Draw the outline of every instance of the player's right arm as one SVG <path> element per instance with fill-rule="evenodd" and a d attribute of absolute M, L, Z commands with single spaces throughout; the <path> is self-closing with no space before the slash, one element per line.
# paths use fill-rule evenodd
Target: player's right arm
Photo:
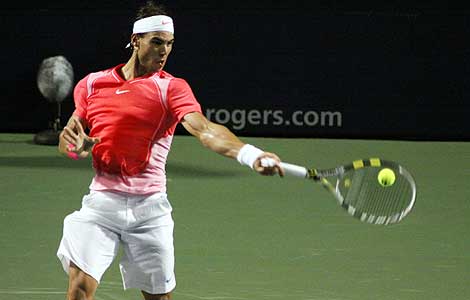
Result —
<path fill-rule="evenodd" d="M 235 159 L 238 159 L 241 150 L 246 146 L 254 147 L 243 142 L 225 126 L 211 122 L 203 115 L 199 112 L 193 112 L 185 115 L 181 123 L 186 130 L 195 137 L 207 148 L 221 155 Z M 253 161 L 250 160 L 249 166 L 262 175 L 270 175 L 279 174 L 280 176 L 284 176 L 284 172 L 279 165 L 280 159 L 276 154 L 256 149 L 260 152 L 253 157 Z M 263 166 L 260 161 L 264 158 L 269 158 L 275 163 L 270 166 Z"/>

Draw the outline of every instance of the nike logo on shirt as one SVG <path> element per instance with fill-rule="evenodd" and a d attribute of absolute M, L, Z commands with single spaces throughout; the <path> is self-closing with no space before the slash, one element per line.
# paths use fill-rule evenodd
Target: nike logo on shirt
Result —
<path fill-rule="evenodd" d="M 131 91 L 129 90 L 118 90 L 120 89 L 116 90 L 116 92 L 115 93 L 119 95 L 120 94 L 126 93 Z"/>

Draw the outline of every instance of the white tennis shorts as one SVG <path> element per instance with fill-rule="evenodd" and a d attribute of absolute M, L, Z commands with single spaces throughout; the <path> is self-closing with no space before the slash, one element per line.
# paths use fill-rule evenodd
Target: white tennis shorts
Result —
<path fill-rule="evenodd" d="M 91 191 L 88 195 L 84 195 L 81 209 L 65 217 L 63 229 L 63 234 L 57 254 L 66 273 L 68 274 L 70 261 L 99 282 L 105 272 L 116 256 L 120 245 L 124 248 L 120 263 L 120 268 L 124 289 L 131 288 L 137 288 L 151 294 L 160 294 L 167 293 L 175 288 L 173 232 L 174 224 L 171 214 L 172 208 L 165 193 L 158 193 L 150 195 L 133 195 L 121 193 L 97 191 Z"/>

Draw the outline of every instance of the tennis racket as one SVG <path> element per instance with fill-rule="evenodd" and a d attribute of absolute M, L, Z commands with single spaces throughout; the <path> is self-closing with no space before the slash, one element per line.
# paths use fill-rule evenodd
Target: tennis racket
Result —
<path fill-rule="evenodd" d="M 283 162 L 279 163 L 286 175 L 309 179 L 311 179 L 320 184 L 336 198 L 340 206 L 344 208 L 349 214 L 363 222 L 382 225 L 398 223 L 410 213 L 415 203 L 416 197 L 416 185 L 411 173 L 398 163 L 377 158 L 370 158 L 356 161 L 330 169 L 311 169 L 301 166 Z M 276 162 L 269 158 L 262 158 L 261 163 L 264 167 L 273 166 Z M 384 179 L 379 175 L 382 170 L 386 170 L 388 176 Z"/>

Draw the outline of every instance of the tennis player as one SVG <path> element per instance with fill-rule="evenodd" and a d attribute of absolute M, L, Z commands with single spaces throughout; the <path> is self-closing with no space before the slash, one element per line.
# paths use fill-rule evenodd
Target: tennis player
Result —
<path fill-rule="evenodd" d="M 89 193 L 83 197 L 81 209 L 65 216 L 62 237 L 57 254 L 69 279 L 67 296 L 69 300 L 92 299 L 103 275 L 116 256 L 119 246 L 124 247 L 120 266 L 124 288 L 136 288 L 142 291 L 144 299 L 171 299 L 171 292 L 175 287 L 172 207 L 167 199 L 165 167 L 176 125 L 180 123 L 207 148 L 226 157 L 232 158 L 264 175 L 283 175 L 278 156 L 244 143 L 225 127 L 209 121 L 201 112 L 201 108 L 187 82 L 162 70 L 174 44 L 174 30 L 173 21 L 160 5 L 149 2 L 139 9 L 130 39 L 131 55 L 127 62 L 102 71 L 91 73 L 79 81 L 74 89 L 75 109 L 60 137 L 59 151 L 73 159 L 84 158 L 91 154 L 95 175 L 89 187 Z M 273 166 L 261 167 L 260 159 L 269 157 L 277 161 Z"/>

